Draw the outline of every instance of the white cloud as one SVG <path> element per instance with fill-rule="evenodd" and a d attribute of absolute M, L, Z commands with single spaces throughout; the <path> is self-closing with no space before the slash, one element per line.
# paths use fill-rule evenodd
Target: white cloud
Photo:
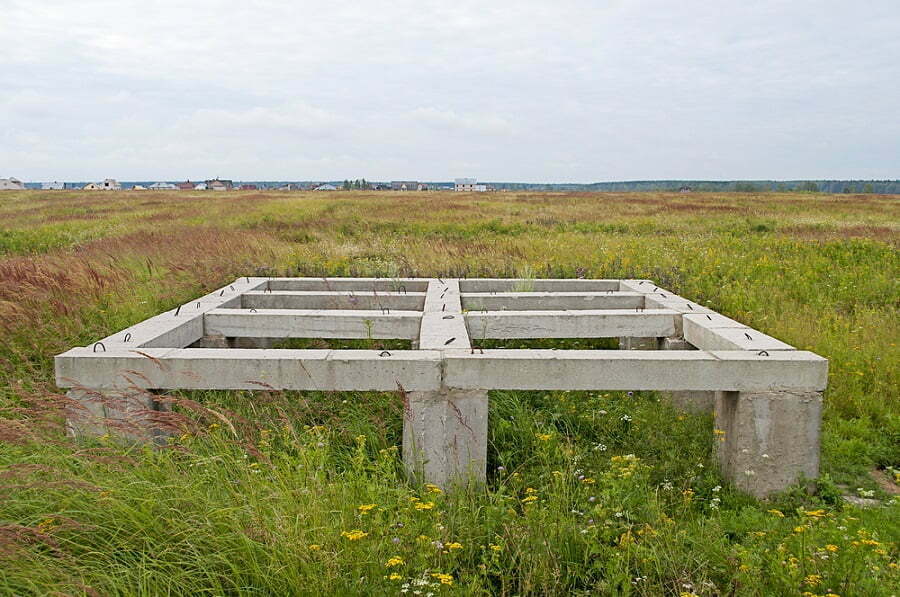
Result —
<path fill-rule="evenodd" d="M 27 179 L 151 178 L 212 175 L 265 179 L 386 178 L 448 179 L 471 171 L 486 180 L 579 180 L 652 178 L 895 177 L 900 153 L 900 86 L 900 8 L 894 0 L 849 4 L 835 0 L 724 2 L 641 0 L 474 1 L 382 0 L 351 4 L 312 1 L 160 0 L 150 3 L 133 0 L 4 0 L 0 32 L 0 161 L 10 173 Z"/>

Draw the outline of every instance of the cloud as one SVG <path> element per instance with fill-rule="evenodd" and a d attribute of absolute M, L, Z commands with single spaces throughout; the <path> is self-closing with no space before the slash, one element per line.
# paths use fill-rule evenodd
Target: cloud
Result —
<path fill-rule="evenodd" d="M 900 6 L 893 0 L 873 0 L 860 5 L 830 0 L 700 2 L 563 0 L 501 0 L 487 4 L 473 0 L 375 0 L 358 5 L 315 1 L 159 0 L 149 3 L 133 0 L 5 0 L 1 27 L 0 160 L 8 174 L 27 179 L 152 178 L 211 175 L 264 179 L 410 178 L 444 180 L 471 172 L 486 180 L 577 181 L 645 178 L 896 177 L 900 138 L 896 107 L 900 101 Z"/>

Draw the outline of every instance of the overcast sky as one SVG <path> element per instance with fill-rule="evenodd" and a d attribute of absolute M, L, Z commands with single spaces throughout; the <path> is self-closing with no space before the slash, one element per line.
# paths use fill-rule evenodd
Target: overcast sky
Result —
<path fill-rule="evenodd" d="M 342 2 L 239 0 L 0 0 L 0 175 L 32 180 L 147 180 L 221 177 L 242 180 L 320 180 L 349 178 L 443 180 L 470 175 L 486 181 L 573 182 L 644 179 L 721 179 L 900 178 L 900 0 L 677 0 L 562 0 L 544 1 L 406 0 Z"/>

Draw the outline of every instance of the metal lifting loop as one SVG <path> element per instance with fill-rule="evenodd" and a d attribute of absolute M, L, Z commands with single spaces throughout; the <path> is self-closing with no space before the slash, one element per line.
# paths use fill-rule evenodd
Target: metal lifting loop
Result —
<path fill-rule="evenodd" d="M 103 348 L 103 352 L 106 352 L 106 348 L 104 344 L 101 342 L 96 342 L 93 346 L 93 352 L 96 353 L 97 351 L 97 347 L 99 346 Z"/>

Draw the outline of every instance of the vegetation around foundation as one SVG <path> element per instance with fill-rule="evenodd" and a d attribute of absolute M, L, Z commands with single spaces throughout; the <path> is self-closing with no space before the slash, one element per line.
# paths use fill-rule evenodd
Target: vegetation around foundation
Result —
<path fill-rule="evenodd" d="M 842 595 L 899 594 L 900 489 L 900 287 L 900 197 L 875 195 L 662 193 L 423 193 L 135 192 L 101 193 L 24 191 L 0 196 L 0 594 L 145 595 L 429 594 Z M 53 355 L 108 335 L 243 275 L 646 278 L 777 338 L 830 359 L 822 444 L 822 470 L 814 496 L 794 488 L 763 503 L 731 489 L 715 469 L 712 417 L 675 412 L 653 392 L 491 392 L 488 489 L 459 495 L 406 482 L 399 456 L 403 398 L 399 393 L 172 392 L 181 430 L 166 448 L 122 447 L 109 438 L 77 442 L 64 437 L 60 412 L 65 399 L 53 385 Z"/>

